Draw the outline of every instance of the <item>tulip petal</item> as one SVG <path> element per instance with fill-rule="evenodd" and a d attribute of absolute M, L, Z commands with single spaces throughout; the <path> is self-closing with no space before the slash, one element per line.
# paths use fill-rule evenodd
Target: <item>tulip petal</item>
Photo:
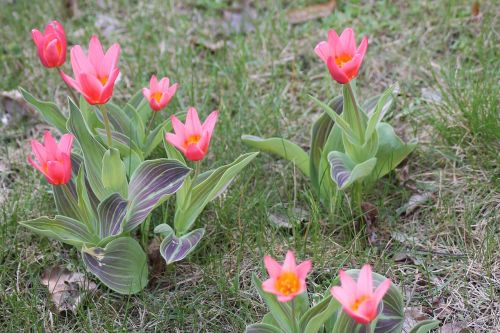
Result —
<path fill-rule="evenodd" d="M 158 85 L 159 90 L 164 93 L 168 90 L 169 84 L 169 78 L 167 77 L 165 77 L 161 79 Z"/>
<path fill-rule="evenodd" d="M 115 42 L 108 50 L 104 56 L 102 61 L 97 68 L 99 69 L 97 73 L 101 76 L 111 75 L 113 71 L 116 67 L 119 57 L 120 51 L 120 45 L 116 43 Z"/>
<path fill-rule="evenodd" d="M 343 310 L 352 318 L 357 322 L 361 324 L 368 324 L 371 320 L 358 311 L 354 311 L 349 307 L 343 307 Z"/>
<path fill-rule="evenodd" d="M 180 137 L 180 139 L 184 142 L 186 138 L 185 129 L 185 127 L 183 123 L 174 115 L 173 116 L 172 114 L 171 119 L 172 126 L 176 135 Z"/>
<path fill-rule="evenodd" d="M 369 265 L 364 265 L 361 270 L 358 277 L 356 294 L 356 298 L 359 298 L 361 296 L 372 296 L 373 294 L 373 286 L 372 273 L 371 266 Z"/>
<path fill-rule="evenodd" d="M 80 92 L 81 92 L 81 88 L 79 83 L 75 80 L 66 74 L 61 69 L 60 74 L 61 78 L 71 87 L 76 90 Z"/>
<path fill-rule="evenodd" d="M 82 92 L 87 101 L 91 104 L 105 104 L 100 102 L 102 102 L 101 96 L 103 88 L 101 83 L 96 76 L 90 75 L 86 73 L 82 73 L 77 79 L 80 83 Z"/>
<path fill-rule="evenodd" d="M 158 83 L 156 75 L 152 75 L 150 79 L 150 87 L 151 91 L 156 92 L 154 91 L 158 91 Z"/>
<path fill-rule="evenodd" d="M 339 56 L 341 51 L 342 51 L 342 44 L 338 35 L 336 31 L 332 29 L 328 31 L 328 38 L 327 42 L 330 47 L 331 51 L 330 56 L 335 57 Z"/>
<path fill-rule="evenodd" d="M 41 143 L 36 140 L 31 140 L 31 145 L 33 154 L 34 154 L 37 161 L 41 164 L 45 163 L 47 161 L 48 155 L 45 148 Z"/>
<path fill-rule="evenodd" d="M 60 58 L 60 52 L 58 47 L 59 43 L 58 39 L 52 39 L 45 48 L 44 52 L 44 56 L 48 66 L 52 67 L 56 66 L 59 62 Z"/>
<path fill-rule="evenodd" d="M 328 43 L 324 41 L 318 43 L 315 48 L 314 51 L 326 64 L 328 59 L 328 58 L 333 56 L 333 50 L 329 43 Z"/>
<path fill-rule="evenodd" d="M 44 146 L 47 153 L 47 160 L 53 160 L 57 158 L 58 152 L 58 148 L 57 143 L 51 134 L 50 131 L 45 131 L 44 136 Z"/>
<path fill-rule="evenodd" d="M 185 155 L 186 154 L 186 150 L 183 139 L 177 135 L 170 133 L 166 133 L 166 137 L 165 138 L 167 142 L 174 146 L 179 150 Z"/>
<path fill-rule="evenodd" d="M 77 46 L 72 47 L 70 53 L 70 59 L 75 77 L 78 78 L 79 74 L 84 72 L 95 76 L 96 72 L 89 60 L 84 53 L 80 45 L 75 45 Z"/>
<path fill-rule="evenodd" d="M 199 119 L 198 114 L 196 109 L 192 107 L 191 106 L 188 110 L 185 125 L 185 133 L 187 137 L 193 136 L 196 135 L 201 135 L 202 133 L 202 128 L 201 123 Z"/>
<path fill-rule="evenodd" d="M 66 170 L 64 164 L 58 161 L 48 161 L 47 164 L 47 171 L 46 175 L 48 182 L 54 185 L 59 185 L 64 183 L 65 176 Z"/>
<path fill-rule="evenodd" d="M 33 167 L 39 171 L 44 174 L 45 172 L 45 171 L 40 164 L 36 163 L 31 157 L 32 156 L 28 156 L 27 161 L 28 159 L 28 161 Z"/>
<path fill-rule="evenodd" d="M 39 30 L 35 29 L 32 29 L 32 38 L 34 42 L 38 49 L 39 48 L 43 45 L 43 39 L 44 39 L 42 34 Z"/>
<path fill-rule="evenodd" d="M 95 69 L 99 69 L 100 66 L 102 66 L 104 55 L 102 46 L 97 36 L 96 35 L 92 35 L 92 36 L 89 43 L 88 58 L 90 62 Z M 95 74 L 100 74 L 99 72 Z"/>
<path fill-rule="evenodd" d="M 58 145 L 58 149 L 63 153 L 69 156 L 71 153 L 72 145 L 74 137 L 73 134 L 69 133 L 67 133 L 62 136 Z"/>
<path fill-rule="evenodd" d="M 309 260 L 307 260 L 298 265 L 297 264 L 296 271 L 297 275 L 301 281 L 302 280 L 305 279 L 307 276 L 312 267 L 312 262 Z"/>
<path fill-rule="evenodd" d="M 339 69 L 335 62 L 333 57 L 332 57 L 328 59 L 327 66 L 333 79 L 337 81 L 337 82 L 341 84 L 345 84 L 349 82 L 349 79 L 344 72 Z"/>
<path fill-rule="evenodd" d="M 282 271 L 289 272 L 295 272 L 296 266 L 296 262 L 294 252 L 289 250 L 286 255 L 285 258 L 282 269 Z"/>
<path fill-rule="evenodd" d="M 280 275 L 281 271 L 281 265 L 277 262 L 273 258 L 269 256 L 265 256 L 264 259 L 264 264 L 270 277 L 276 277 Z"/>
<path fill-rule="evenodd" d="M 362 319 L 363 320 L 367 320 L 369 323 L 377 317 L 377 305 L 373 299 L 369 299 L 364 302 L 362 302 L 359 306 L 358 310 L 356 312 Z"/>
<path fill-rule="evenodd" d="M 378 286 L 373 295 L 374 302 L 375 302 L 377 306 L 383 298 L 386 293 L 389 289 L 391 287 L 392 283 L 390 279 L 386 279 Z"/>
<path fill-rule="evenodd" d="M 101 103 L 99 104 L 103 104 L 107 102 L 112 96 L 115 83 L 118 77 L 120 72 L 118 68 L 115 68 L 110 74 L 110 75 L 107 82 L 102 90 L 100 100 L 101 98 Z"/>
<path fill-rule="evenodd" d="M 296 295 L 292 295 L 286 296 L 282 295 L 278 295 L 277 298 L 278 301 L 281 302 L 287 302 L 293 299 Z"/>
<path fill-rule="evenodd" d="M 352 28 L 346 28 L 342 33 L 340 37 L 340 39 L 342 46 L 342 53 L 349 54 L 352 58 L 356 52 L 356 45 L 355 36 L 354 32 Z"/>
<path fill-rule="evenodd" d="M 354 281 L 352 277 L 342 270 L 339 271 L 339 276 L 341 283 L 342 288 L 353 294 L 354 295 L 357 288 L 356 282 Z"/>
<path fill-rule="evenodd" d="M 151 93 L 150 89 L 146 88 L 143 88 L 142 92 L 144 97 L 149 101 L 151 98 Z"/>
<path fill-rule="evenodd" d="M 273 278 L 272 278 L 265 280 L 262 284 L 262 289 L 266 292 L 276 294 L 276 290 L 275 288 L 276 280 Z"/>
<path fill-rule="evenodd" d="M 202 130 L 208 132 L 210 137 L 211 137 L 218 117 L 218 111 L 214 111 L 210 113 L 210 114 L 206 119 L 202 126 Z"/>
<path fill-rule="evenodd" d="M 331 293 L 334 298 L 344 307 L 348 308 L 352 306 L 352 305 L 355 301 L 354 294 L 350 291 L 346 289 L 343 287 L 336 286 L 331 289 Z"/>
<path fill-rule="evenodd" d="M 191 144 L 187 146 L 185 155 L 188 160 L 193 161 L 199 161 L 203 159 L 206 153 L 198 144 Z"/>

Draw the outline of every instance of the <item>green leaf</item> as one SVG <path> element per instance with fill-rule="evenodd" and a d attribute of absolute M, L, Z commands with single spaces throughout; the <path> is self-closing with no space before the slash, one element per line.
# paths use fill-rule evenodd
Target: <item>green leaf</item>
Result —
<path fill-rule="evenodd" d="M 129 203 L 124 231 L 131 231 L 145 220 L 151 211 L 163 202 L 172 194 L 176 192 L 183 184 L 186 177 L 191 170 L 178 161 L 165 159 L 157 159 L 145 161 L 136 169 L 130 180 L 128 201 Z"/>
<path fill-rule="evenodd" d="M 352 142 L 359 144 L 360 144 L 360 139 L 358 135 L 354 132 L 349 123 L 340 116 L 330 107 L 326 104 L 316 98 L 312 96 L 310 96 L 311 99 L 319 105 L 322 109 L 328 113 L 328 114 L 349 138 Z M 344 108 L 345 110 L 345 106 L 344 104 Z"/>
<path fill-rule="evenodd" d="M 77 220 L 64 216 L 56 215 L 54 219 L 46 217 L 41 217 L 32 220 L 19 222 L 19 223 L 36 233 L 74 246 L 80 248 L 86 243 L 89 244 L 95 244 L 100 240 L 90 232 L 85 224 Z"/>
<path fill-rule="evenodd" d="M 82 216 L 80 220 L 85 223 L 93 234 L 97 234 L 98 228 L 97 212 L 98 200 L 89 188 L 88 182 L 86 181 L 85 176 L 84 165 L 82 164 L 76 177 L 76 187 L 78 199 L 78 204 L 79 210 Z"/>
<path fill-rule="evenodd" d="M 102 166 L 102 182 L 104 186 L 107 190 L 121 194 L 121 196 L 126 198 L 128 194 L 128 185 L 126 175 L 125 165 L 120 158 L 120 154 L 118 150 L 113 148 L 109 148 L 105 153 L 103 157 Z"/>
<path fill-rule="evenodd" d="M 287 333 L 293 332 L 292 327 L 292 323 L 288 322 L 291 315 L 291 310 L 289 306 L 285 303 L 279 302 L 276 297 L 276 296 L 266 292 L 262 288 L 262 283 L 254 273 L 252 279 L 254 286 L 257 290 L 262 299 L 264 300 L 274 318 L 278 323 L 281 328 Z"/>
<path fill-rule="evenodd" d="M 339 188 L 343 190 L 350 186 L 354 182 L 362 179 L 370 175 L 376 164 L 377 160 L 376 158 L 372 158 L 362 163 L 356 164 L 344 153 L 334 151 L 329 153 L 328 158 L 331 168 L 331 176 Z"/>
<path fill-rule="evenodd" d="M 278 327 L 279 325 L 277 321 L 276 321 L 271 313 L 268 313 L 263 317 L 262 322 L 264 324 L 268 324 L 272 326 Z"/>
<path fill-rule="evenodd" d="M 304 327 L 303 333 L 318 333 L 323 326 L 325 322 L 331 318 L 337 311 L 340 307 L 340 304 L 333 297 L 330 296 L 326 297 L 326 307 L 323 301 L 311 309 L 306 318 L 309 319 L 303 321 L 301 317 L 300 327 Z"/>
<path fill-rule="evenodd" d="M 400 290 L 396 285 L 392 284 L 384 297 L 381 305 L 379 309 L 380 312 L 377 320 L 374 332 L 377 333 L 401 333 L 404 319 L 404 306 L 403 297 Z M 338 317 L 333 332 L 369 332 L 365 325 L 359 324 L 350 317 L 349 315 L 342 311 Z M 374 288 L 376 288 L 387 278 L 379 274 L 373 273 Z M 345 271 L 357 281 L 359 274 L 359 269 Z M 332 285 L 339 285 L 340 283 L 338 276 Z"/>
<path fill-rule="evenodd" d="M 309 154 L 310 156 L 309 161 L 310 165 L 309 169 L 310 173 L 311 182 L 317 193 L 320 193 L 320 164 L 323 151 L 326 143 L 334 126 L 334 121 L 327 113 L 323 113 L 313 125 L 311 135 L 311 149 Z M 332 102 L 334 111 L 339 114 L 342 110 L 342 96 L 337 96 Z"/>
<path fill-rule="evenodd" d="M 241 138 L 244 143 L 254 148 L 267 152 L 275 154 L 294 163 L 302 172 L 308 178 L 310 174 L 309 165 L 309 156 L 305 151 L 296 144 L 288 140 L 280 138 L 270 138 L 266 139 L 251 135 L 243 135 Z"/>
<path fill-rule="evenodd" d="M 83 260 L 88 270 L 94 274 L 102 283 L 111 289 L 121 294 L 134 294 L 140 291 L 147 285 L 148 279 L 148 268 L 146 255 L 137 241 L 129 237 L 123 237 L 114 239 L 107 244 L 105 248 L 100 247 L 82 248 L 82 254 Z"/>
<path fill-rule="evenodd" d="M 355 137 L 360 139 L 364 137 L 364 135 L 366 128 L 366 116 L 359 106 L 356 100 L 356 96 L 354 96 L 354 103 L 349 91 L 349 87 L 347 84 L 343 86 L 343 101 L 344 99 L 343 107 L 342 118 L 348 123 L 355 133 Z M 358 110 L 358 114 L 360 118 L 361 128 L 359 129 L 357 116 L 356 113 L 356 107 Z M 357 142 L 354 140 L 350 140 L 355 143 L 362 144 L 361 139 Z M 351 85 L 354 94 L 356 94 L 354 85 Z M 360 129 L 362 132 L 360 134 Z"/>
<path fill-rule="evenodd" d="M 126 135 L 115 131 L 111 131 L 112 139 L 111 146 L 119 150 L 121 155 L 126 156 L 135 153 L 141 157 L 141 160 L 144 160 L 143 155 L 140 148 L 136 145 L 137 144 Z M 103 142 L 107 142 L 107 135 L 105 129 L 97 128 L 96 131 L 102 141 Z"/>
<path fill-rule="evenodd" d="M 365 138 L 365 142 L 362 146 L 351 142 L 347 136 L 343 132 L 342 140 L 345 152 L 354 163 L 361 163 L 375 156 L 378 149 L 378 135 L 376 131 L 372 133 L 371 138 Z"/>
<path fill-rule="evenodd" d="M 144 156 L 149 156 L 160 143 L 161 142 L 165 132 L 171 130 L 171 123 L 168 119 L 159 125 L 150 132 L 146 139 L 146 141 L 144 145 Z"/>
<path fill-rule="evenodd" d="M 67 127 L 75 136 L 82 149 L 84 160 L 86 175 L 92 189 L 95 194 L 100 200 L 104 200 L 110 193 L 105 189 L 101 179 L 102 165 L 103 156 L 106 150 L 93 136 L 90 131 L 83 118 L 81 113 L 76 105 L 71 100 L 69 101 L 70 111 L 70 116 L 68 120 Z"/>
<path fill-rule="evenodd" d="M 84 216 L 82 213 L 78 204 L 78 200 L 77 189 L 75 181 L 76 177 L 79 172 L 81 162 L 81 157 L 75 154 L 71 154 L 72 176 L 70 180 L 67 184 L 59 185 L 52 185 L 54 198 L 58 213 L 61 215 L 70 217 L 79 220 L 83 220 Z"/>
<path fill-rule="evenodd" d="M 196 185 L 192 190 L 190 199 L 187 207 L 178 205 L 176 208 L 176 212 L 174 220 L 175 229 L 178 235 L 182 235 L 188 231 L 198 216 L 209 202 L 213 200 L 221 194 L 230 184 L 234 179 L 259 153 L 248 153 L 238 157 L 236 160 L 231 163 L 220 167 L 215 170 L 202 182 Z"/>
<path fill-rule="evenodd" d="M 394 89 L 394 86 L 392 86 L 387 89 L 383 93 L 377 103 L 376 107 L 374 111 L 371 115 L 368 121 L 367 128 L 365 134 L 365 138 L 369 138 L 376 130 L 376 126 L 379 124 L 386 113 L 390 108 L 393 102 L 392 93 Z"/>
<path fill-rule="evenodd" d="M 408 143 L 404 143 L 395 133 L 393 128 L 389 124 L 381 122 L 377 127 L 377 131 L 379 139 L 379 147 L 376 155 L 377 163 L 370 177 L 370 180 L 377 180 L 391 171 L 409 155 L 415 148 L 417 144 L 416 140 L 411 141 Z"/>
<path fill-rule="evenodd" d="M 245 332 L 248 333 L 283 333 L 284 331 L 276 327 L 269 324 L 261 323 L 257 323 L 259 324 L 254 324 L 247 326 Z"/>
<path fill-rule="evenodd" d="M 320 193 L 320 197 L 323 203 L 329 207 L 333 207 L 334 203 L 332 201 L 336 195 L 337 190 L 338 191 L 336 183 L 331 178 L 330 164 L 328 160 L 328 152 L 335 151 L 344 152 L 342 136 L 342 131 L 340 127 L 335 124 L 330 133 L 323 149 L 319 165 L 319 173 L 318 175 L 319 179 Z"/>
<path fill-rule="evenodd" d="M 67 133 L 68 131 L 66 125 L 67 120 L 55 103 L 42 101 L 37 99 L 20 86 L 19 88 L 25 100 L 41 113 L 45 121 L 46 121 L 51 125 L 55 127 L 62 133 Z"/>
<path fill-rule="evenodd" d="M 435 320 L 425 320 L 417 323 L 417 325 L 413 327 L 409 333 L 426 333 L 439 326 L 440 322 L 441 321 Z"/>

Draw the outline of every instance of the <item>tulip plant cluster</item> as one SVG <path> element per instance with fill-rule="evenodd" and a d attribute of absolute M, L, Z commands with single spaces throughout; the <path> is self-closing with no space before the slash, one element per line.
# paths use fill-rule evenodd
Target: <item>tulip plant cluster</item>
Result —
<path fill-rule="evenodd" d="M 390 280 L 381 275 L 373 273 L 370 265 L 364 265 L 361 270 L 340 270 L 338 278 L 333 282 L 332 286 L 322 300 L 311 306 L 307 295 L 306 278 L 312 267 L 311 261 L 305 261 L 297 265 L 293 251 L 288 251 L 282 266 L 269 256 L 264 257 L 264 263 L 270 278 L 262 283 L 254 274 L 253 281 L 259 294 L 268 306 L 270 312 L 265 315 L 261 323 L 249 325 L 246 330 L 247 333 L 393 333 L 399 333 L 403 331 L 404 311 L 404 306 L 402 293 Z M 409 333 L 426 333 L 440 325 L 438 320 L 423 320 L 411 329 Z"/>
<path fill-rule="evenodd" d="M 85 267 L 110 289 L 123 294 L 137 293 L 148 284 L 148 266 L 145 251 L 134 237 L 134 231 L 141 226 L 142 237 L 147 241 L 149 223 L 152 211 L 176 192 L 176 210 L 172 223 L 159 223 L 154 231 L 164 237 L 160 246 L 160 253 L 168 264 L 182 260 L 198 245 L 204 233 L 203 226 L 191 231 L 197 218 L 208 203 L 220 195 L 237 175 L 258 153 L 249 153 L 241 156 L 232 163 L 200 173 L 202 161 L 207 153 L 218 116 L 218 111 L 212 112 L 202 125 L 196 108 L 190 107 L 184 124 L 175 115 L 155 126 L 155 116 L 169 104 L 177 90 L 177 84 L 171 85 L 168 78 L 151 77 L 150 86 L 135 95 L 122 107 L 110 102 L 120 72 L 118 65 L 120 46 L 114 43 L 105 53 L 97 36 L 92 36 L 87 53 L 78 45 L 71 48 L 70 57 L 74 78 L 68 75 L 60 68 L 65 64 L 67 43 L 63 26 L 54 20 L 43 32 L 33 29 L 32 34 L 42 66 L 55 68 L 70 90 L 73 97 L 68 99 L 69 116 L 65 115 L 55 103 L 39 100 L 21 88 L 24 98 L 40 112 L 46 121 L 55 127 L 62 135 L 58 143 L 48 130 L 44 135 L 43 144 L 34 139 L 31 143 L 33 156 L 27 159 L 51 183 L 58 214 L 54 218 L 42 217 L 19 223 L 34 232 L 76 247 L 80 251 Z M 147 159 L 162 141 L 168 158 Z M 78 100 L 73 89 L 82 96 Z"/>
<path fill-rule="evenodd" d="M 368 40 L 365 36 L 357 49 L 353 30 L 347 27 L 339 37 L 335 30 L 329 30 L 327 41 L 320 42 L 315 48 L 315 52 L 327 66 L 332 78 L 342 85 L 342 96 L 335 97 L 330 103 L 324 103 L 311 96 L 315 103 L 325 111 L 313 125 L 312 129 L 310 150 L 309 154 L 293 142 L 280 138 L 265 139 L 245 134 L 242 138 L 244 142 L 253 147 L 276 154 L 293 162 L 311 182 L 312 187 L 326 207 L 333 213 L 336 206 L 339 190 L 352 189 L 352 206 L 357 214 L 361 214 L 362 192 L 363 186 L 380 178 L 395 168 L 416 147 L 416 142 L 404 143 L 395 133 L 393 128 L 387 123 L 381 121 L 390 108 L 393 100 L 394 87 L 390 87 L 381 95 L 369 99 L 361 106 L 356 97 L 353 81 L 357 76 L 368 46 Z"/>

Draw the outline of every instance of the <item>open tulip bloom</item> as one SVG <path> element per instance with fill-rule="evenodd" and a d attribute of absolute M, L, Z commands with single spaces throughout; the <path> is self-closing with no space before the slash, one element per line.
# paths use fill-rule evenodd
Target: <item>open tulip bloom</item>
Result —
<path fill-rule="evenodd" d="M 201 161 L 207 153 L 211 138 L 218 116 L 218 112 L 214 111 L 209 115 L 203 124 L 201 124 L 196 108 L 192 107 L 188 109 L 185 125 L 174 115 L 171 116 L 172 127 L 173 127 L 175 134 L 169 133 L 166 134 L 166 141 L 171 144 L 181 151 L 185 155 L 188 160 L 195 161 Z"/>
<path fill-rule="evenodd" d="M 53 21 L 47 25 L 43 33 L 36 29 L 32 29 L 32 37 L 37 49 L 39 58 L 44 67 L 50 68 L 59 67 L 64 64 L 66 57 L 67 42 L 65 32 L 62 25 L 57 21 Z"/>
<path fill-rule="evenodd" d="M 73 46 L 70 53 L 70 59 L 75 78 L 74 79 L 62 72 L 61 76 L 67 84 L 82 94 L 88 103 L 94 105 L 107 103 L 112 95 L 115 82 L 120 72 L 117 66 L 120 50 L 120 46 L 116 43 L 112 45 L 106 53 L 103 52 L 103 48 L 97 36 L 93 35 L 90 40 L 87 56 L 80 45 Z"/>
<path fill-rule="evenodd" d="M 156 76 L 153 74 L 150 80 L 150 85 L 149 89 L 145 87 L 143 90 L 143 95 L 149 102 L 151 109 L 155 111 L 159 111 L 166 107 L 174 95 L 177 88 L 177 84 L 169 85 L 170 82 L 168 77 L 165 77 L 158 81 Z"/>
<path fill-rule="evenodd" d="M 270 276 L 268 280 L 261 282 L 254 273 L 253 282 L 259 294 L 270 310 L 264 317 L 263 322 L 247 326 L 246 333 L 338 333 L 362 332 L 371 333 L 401 333 L 403 329 L 404 317 L 404 306 L 403 297 L 400 290 L 385 277 L 376 273 L 372 273 L 370 265 L 366 265 L 360 270 L 339 271 L 339 277 L 333 281 L 334 287 L 327 292 L 322 300 L 314 304 L 310 303 L 305 282 L 306 277 L 311 268 L 311 261 L 306 261 L 296 266 L 293 252 L 289 251 L 282 266 L 268 256 L 264 257 L 264 264 Z M 430 320 L 425 320 L 418 323 L 410 332 L 415 333 L 425 333 L 438 326 L 440 321 Z"/>
<path fill-rule="evenodd" d="M 74 136 L 69 133 L 62 136 L 59 143 L 56 142 L 49 131 L 46 131 L 44 135 L 44 144 L 42 144 L 36 140 L 32 140 L 31 143 L 32 151 L 35 157 L 35 161 L 29 155 L 28 159 L 29 163 L 43 174 L 51 185 L 62 185 L 67 183 L 70 181 L 72 172 L 70 155 Z"/>

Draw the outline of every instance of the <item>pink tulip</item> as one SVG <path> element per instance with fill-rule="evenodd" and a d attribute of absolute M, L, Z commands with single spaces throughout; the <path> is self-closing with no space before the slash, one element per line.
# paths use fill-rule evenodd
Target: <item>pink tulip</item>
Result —
<path fill-rule="evenodd" d="M 336 286 L 331 289 L 332 294 L 339 302 L 343 306 L 343 310 L 357 322 L 361 324 L 368 324 L 378 316 L 378 306 L 384 296 L 391 286 L 391 282 L 389 278 L 382 282 L 374 292 L 373 289 L 373 283 L 371 265 L 364 265 L 359 274 L 357 283 L 346 273 L 341 269 L 339 273 L 341 283 L 341 287 Z"/>
<path fill-rule="evenodd" d="M 105 104 L 111 98 L 115 82 L 119 74 L 119 69 L 116 67 L 120 51 L 120 46 L 116 43 L 111 46 L 105 54 L 104 53 L 100 42 L 96 35 L 92 35 L 89 45 L 88 56 L 85 55 L 80 45 L 74 46 L 71 50 L 70 57 L 75 79 L 70 77 L 61 71 L 61 75 L 65 82 L 83 95 L 87 102 L 93 105 L 100 104 Z"/>
<path fill-rule="evenodd" d="M 364 36 L 357 50 L 354 32 L 351 28 L 346 28 L 339 37 L 335 30 L 329 30 L 328 35 L 328 41 L 322 41 L 315 47 L 314 51 L 326 64 L 333 79 L 342 84 L 346 84 L 357 76 L 368 46 L 368 38 Z"/>
<path fill-rule="evenodd" d="M 267 292 L 277 295 L 277 300 L 281 302 L 286 302 L 291 300 L 296 296 L 306 291 L 306 285 L 305 281 L 308 274 L 311 269 L 312 265 L 310 260 L 305 261 L 298 265 L 296 265 L 295 257 L 293 251 L 288 251 L 282 266 L 269 256 L 264 256 L 264 263 L 270 277 L 270 278 L 263 282 L 262 289 Z"/>
<path fill-rule="evenodd" d="M 169 133 L 166 134 L 166 140 L 181 151 L 185 155 L 188 160 L 195 161 L 202 160 L 207 153 L 210 141 L 218 116 L 218 112 L 214 111 L 210 114 L 202 125 L 199 119 L 198 114 L 195 108 L 189 107 L 185 125 L 181 122 L 173 115 L 170 117 L 175 134 Z"/>
<path fill-rule="evenodd" d="M 65 32 L 62 25 L 58 21 L 53 21 L 47 25 L 43 33 L 36 29 L 32 29 L 32 38 L 37 47 L 39 59 L 43 65 L 48 68 L 59 67 L 63 65 L 65 61 L 67 44 Z"/>
<path fill-rule="evenodd" d="M 167 77 L 162 78 L 159 83 L 155 75 L 152 75 L 150 82 L 150 89 L 146 88 L 143 88 L 143 95 L 149 102 L 151 109 L 155 111 L 159 111 L 168 105 L 170 101 L 175 93 L 177 88 L 177 83 L 169 86 L 169 78 Z"/>
<path fill-rule="evenodd" d="M 72 171 L 70 155 L 74 136 L 70 133 L 64 134 L 58 145 L 49 131 L 46 131 L 44 135 L 44 146 L 36 140 L 31 140 L 32 151 L 37 161 L 35 162 L 29 155 L 28 161 L 31 165 L 44 174 L 49 183 L 55 185 L 60 185 L 68 183 L 71 178 Z"/>

